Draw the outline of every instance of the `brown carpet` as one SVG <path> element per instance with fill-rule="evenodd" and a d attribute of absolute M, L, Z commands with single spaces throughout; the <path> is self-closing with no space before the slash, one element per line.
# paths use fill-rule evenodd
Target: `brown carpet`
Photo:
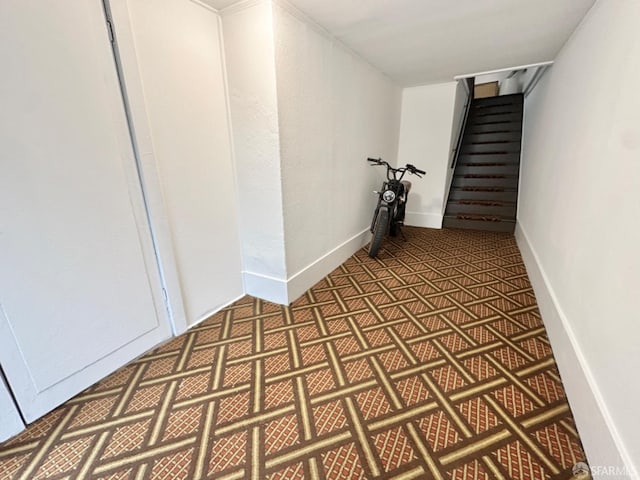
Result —
<path fill-rule="evenodd" d="M 585 458 L 527 275 L 513 236 L 497 233 L 406 228 L 408 242 L 386 240 L 377 260 L 370 259 L 363 249 L 287 308 L 246 297 L 197 327 L 125 367 L 36 422 L 25 432 L 0 447 L 0 478 L 187 479 L 360 479 L 364 478 L 507 479 L 569 478 L 571 466 Z"/>

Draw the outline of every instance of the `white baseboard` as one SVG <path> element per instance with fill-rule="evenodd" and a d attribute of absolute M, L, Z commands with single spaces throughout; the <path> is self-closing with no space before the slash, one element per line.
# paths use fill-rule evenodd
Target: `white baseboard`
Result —
<path fill-rule="evenodd" d="M 519 221 L 516 225 L 515 237 L 523 258 L 553 350 L 557 365 L 560 371 L 571 409 L 574 416 L 589 463 L 594 469 L 594 478 L 618 478 L 628 480 L 632 478 L 639 479 L 633 468 L 633 464 L 613 423 L 604 400 L 572 328 L 561 307 L 536 253 Z M 626 473 L 615 475 L 596 475 L 607 468 Z"/>
<path fill-rule="evenodd" d="M 355 235 L 289 278 L 287 283 L 289 303 L 294 301 L 306 291 L 340 265 L 361 248 L 369 242 L 371 234 L 367 228 L 361 232 Z"/>
<path fill-rule="evenodd" d="M 208 319 L 215 314 L 220 311 L 239 300 L 245 296 L 245 293 L 243 293 L 238 296 L 227 302 L 215 308 L 204 314 L 191 324 L 188 325 L 187 330 L 192 328 L 203 322 Z"/>
<path fill-rule="evenodd" d="M 272 302 L 284 305 L 288 305 L 299 297 L 306 291 L 341 264 L 369 241 L 370 235 L 368 228 L 350 238 L 304 268 L 286 280 L 280 279 L 251 272 L 243 271 L 243 277 L 246 294 Z"/>
<path fill-rule="evenodd" d="M 288 304 L 287 282 L 285 280 L 259 274 L 253 272 L 243 271 L 243 277 L 244 285 L 246 294 L 275 303 L 284 305 Z"/>
<path fill-rule="evenodd" d="M 407 211 L 405 217 L 405 225 L 410 226 L 422 227 L 429 228 L 440 229 L 442 228 L 443 218 L 443 214 L 427 213 L 411 212 Z"/>

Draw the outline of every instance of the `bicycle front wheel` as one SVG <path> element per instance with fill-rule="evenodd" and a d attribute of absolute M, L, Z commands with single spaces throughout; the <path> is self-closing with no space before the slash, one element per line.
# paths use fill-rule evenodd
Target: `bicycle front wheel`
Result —
<path fill-rule="evenodd" d="M 371 241 L 369 251 L 368 253 L 371 258 L 375 258 L 379 250 L 383 240 L 388 225 L 389 213 L 388 208 L 380 208 L 376 217 L 372 240 Z"/>

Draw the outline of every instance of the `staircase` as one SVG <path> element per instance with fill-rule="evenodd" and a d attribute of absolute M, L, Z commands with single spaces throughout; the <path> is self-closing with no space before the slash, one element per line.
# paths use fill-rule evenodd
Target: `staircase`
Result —
<path fill-rule="evenodd" d="M 443 222 L 443 227 L 508 232 L 514 233 L 515 225 L 522 128 L 523 94 L 514 94 L 473 100 L 471 106 L 459 153 Z"/>

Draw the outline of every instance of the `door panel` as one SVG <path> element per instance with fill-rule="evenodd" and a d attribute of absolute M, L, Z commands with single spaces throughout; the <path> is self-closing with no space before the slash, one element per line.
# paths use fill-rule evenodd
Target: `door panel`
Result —
<path fill-rule="evenodd" d="M 168 324 L 158 290 L 159 280 L 113 58 L 100 0 L 66 2 L 63 9 L 56 0 L 4 0 L 0 5 L 0 61 L 3 66 L 0 89 L 4 104 L 0 117 L 0 361 L 24 416 L 31 421 L 119 366 L 169 336 Z"/>
<path fill-rule="evenodd" d="M 4 441 L 23 430 L 25 427 L 23 422 L 19 415 L 17 408 L 12 399 L 1 372 L 0 373 L 0 442 Z"/>

